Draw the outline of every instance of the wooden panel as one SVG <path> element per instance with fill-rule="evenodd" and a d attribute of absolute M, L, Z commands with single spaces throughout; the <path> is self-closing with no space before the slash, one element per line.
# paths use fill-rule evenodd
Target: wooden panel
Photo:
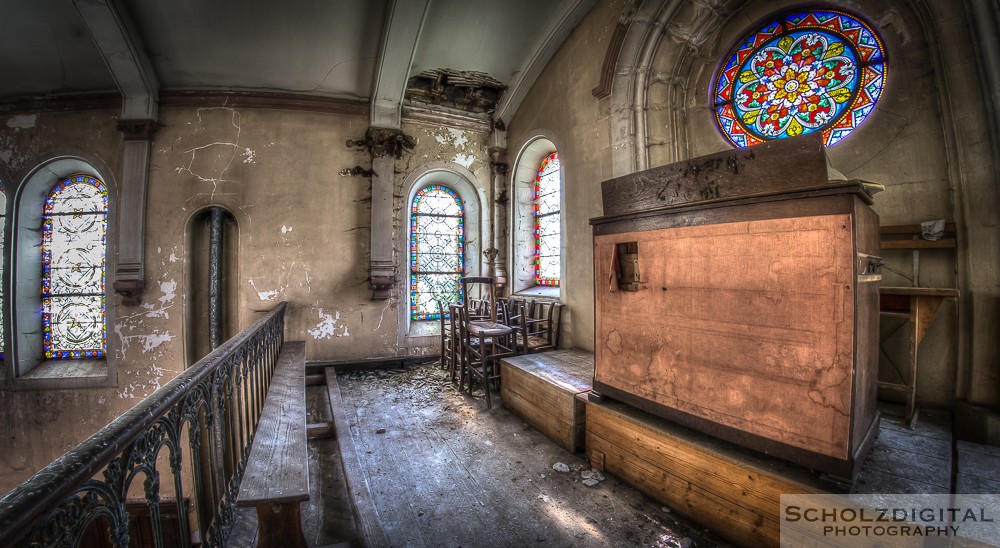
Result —
<path fill-rule="evenodd" d="M 595 236 L 596 321 L 596 381 L 696 417 L 788 445 L 844 460 L 849 452 L 852 393 L 855 261 L 850 214 L 838 214 L 728 223 Z M 639 291 L 615 291 L 609 280 L 615 243 L 638 241 L 641 283 Z"/>
<path fill-rule="evenodd" d="M 752 546 L 777 546 L 779 534 L 780 495 L 790 493 L 823 493 L 806 471 L 779 461 L 757 458 L 734 449 L 729 445 L 618 403 L 587 403 L 586 444 L 587 454 L 598 451 L 604 454 L 605 470 L 625 480 L 651 497 L 741 545 Z"/>
<path fill-rule="evenodd" d="M 370 491 L 349 419 L 348 411 L 345 407 L 334 367 L 326 367 L 325 373 L 330 405 L 336 431 L 346 485 L 355 520 L 355 525 L 359 536 L 358 543 L 362 546 L 372 548 L 382 548 L 390 545 L 378 518 L 378 514 Z"/>
<path fill-rule="evenodd" d="M 576 399 L 576 395 L 590 390 L 593 373 L 593 355 L 582 351 L 570 350 L 523 355 L 504 359 L 501 363 L 501 399 L 504 406 L 550 439 L 571 452 L 577 452 L 583 448 L 584 404 Z"/>
<path fill-rule="evenodd" d="M 780 139 L 749 148 L 735 149 L 655 168 L 602 182 L 602 195 L 605 217 L 667 206 L 718 201 L 746 197 L 770 195 L 836 186 L 847 182 L 829 180 L 826 158 L 821 135 L 815 133 L 792 139 Z"/>
<path fill-rule="evenodd" d="M 883 240 L 881 246 L 883 250 L 942 249 L 955 248 L 958 242 L 953 238 L 942 238 L 937 240 Z"/>
<path fill-rule="evenodd" d="M 308 500 L 309 490 L 307 455 L 305 395 L 305 342 L 285 342 L 281 349 L 259 422 L 237 500 L 238 506 L 253 506 L 261 504 L 275 504 Z"/>
<path fill-rule="evenodd" d="M 879 348 L 879 293 L 880 277 L 864 278 L 869 265 L 868 256 L 879 256 L 879 218 L 875 211 L 854 197 L 855 212 L 854 225 L 856 256 L 862 259 L 857 262 L 858 279 L 855 295 L 855 360 L 853 382 L 851 448 L 863 448 L 866 452 L 872 441 L 865 438 L 869 435 L 873 421 L 877 420 L 878 412 L 876 407 L 877 395 Z"/>

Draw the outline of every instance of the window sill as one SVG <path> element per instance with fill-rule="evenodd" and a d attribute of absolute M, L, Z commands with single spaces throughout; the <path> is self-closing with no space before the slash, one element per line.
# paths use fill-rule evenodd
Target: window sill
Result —
<path fill-rule="evenodd" d="M 540 297 L 558 300 L 560 297 L 560 287 L 552 286 L 534 286 L 515 292 L 513 296 L 520 297 Z"/>
<path fill-rule="evenodd" d="M 14 388 L 20 390 L 57 389 L 98 387 L 116 386 L 115 379 L 111 378 L 106 360 L 101 359 L 63 360 L 51 359 L 43 362 L 35 367 L 30 371 L 14 380 Z"/>

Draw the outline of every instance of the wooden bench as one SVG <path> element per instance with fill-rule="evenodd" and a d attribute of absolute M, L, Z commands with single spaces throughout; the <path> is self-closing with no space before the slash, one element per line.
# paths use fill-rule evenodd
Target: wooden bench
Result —
<path fill-rule="evenodd" d="M 237 498 L 237 507 L 256 507 L 258 522 L 258 547 L 305 547 L 306 543 L 301 525 L 300 503 L 309 499 L 309 486 L 305 388 L 305 342 L 285 342 L 282 346 L 265 401 Z"/>
<path fill-rule="evenodd" d="M 583 450 L 585 406 L 576 396 L 591 390 L 594 371 L 594 357 L 592 353 L 575 350 L 558 351 L 521 355 L 505 358 L 501 362 L 501 398 L 503 406 L 559 445 L 573 453 Z"/>

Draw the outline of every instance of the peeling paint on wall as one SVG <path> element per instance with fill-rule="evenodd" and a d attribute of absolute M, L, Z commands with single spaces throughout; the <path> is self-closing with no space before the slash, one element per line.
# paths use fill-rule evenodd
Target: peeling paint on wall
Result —
<path fill-rule="evenodd" d="M 175 293 L 177 285 L 176 281 L 170 280 L 171 281 L 161 282 L 160 285 L 160 289 L 163 294 L 158 300 L 162 303 L 165 303 L 173 301 L 175 297 Z"/>
<path fill-rule="evenodd" d="M 457 148 L 463 148 L 468 141 L 466 137 L 464 132 L 460 130 L 452 128 L 448 128 L 453 144 Z"/>
<path fill-rule="evenodd" d="M 452 161 L 462 166 L 468 170 L 476 159 L 471 155 L 462 153 L 457 153 L 454 157 Z"/>
<path fill-rule="evenodd" d="M 166 333 L 161 333 L 155 332 L 152 334 L 144 336 L 143 348 L 142 352 L 145 354 L 158 347 L 165 342 L 169 342 L 173 339 L 173 335 Z"/>
<path fill-rule="evenodd" d="M 307 331 L 315 340 L 328 339 L 336 337 L 346 337 L 350 336 L 347 324 L 338 325 L 341 316 L 339 311 L 335 311 L 335 315 L 325 314 L 322 308 L 318 310 L 320 321 L 316 324 L 316 328 Z"/>
<path fill-rule="evenodd" d="M 262 301 L 270 301 L 276 299 L 288 286 L 277 289 L 268 290 L 262 291 L 257 288 L 254 278 L 248 278 L 248 282 L 253 289 L 257 292 L 258 298 Z"/>

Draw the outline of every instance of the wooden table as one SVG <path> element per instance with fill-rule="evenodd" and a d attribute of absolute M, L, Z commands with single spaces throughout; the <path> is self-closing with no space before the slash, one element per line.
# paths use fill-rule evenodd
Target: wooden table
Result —
<path fill-rule="evenodd" d="M 878 382 L 878 388 L 901 392 L 907 394 L 907 402 L 905 422 L 912 430 L 915 426 L 919 409 L 916 404 L 918 349 L 942 302 L 946 300 L 957 300 L 960 290 L 949 288 L 896 287 L 882 286 L 880 290 L 880 315 L 884 317 L 896 317 L 909 319 L 909 378 L 902 383 Z"/>

